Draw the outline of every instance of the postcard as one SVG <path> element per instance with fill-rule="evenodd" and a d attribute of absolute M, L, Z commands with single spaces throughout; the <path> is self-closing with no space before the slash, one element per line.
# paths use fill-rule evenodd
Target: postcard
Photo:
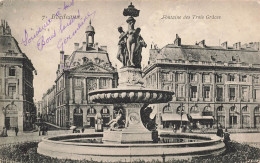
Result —
<path fill-rule="evenodd" d="M 221 0 L 187 0 L 183 1 L 173 0 L 135 0 L 131 1 L 117 0 L 43 0 L 39 1 L 33 0 L 16 1 L 12 0 L 0 0 L 0 122 L 0 162 L 37 162 L 92 161 L 125 162 L 154 161 L 165 162 L 169 161 L 212 162 L 258 162 L 260 155 L 260 129 L 260 32 L 260 0 L 241 0 L 237 1 Z"/>

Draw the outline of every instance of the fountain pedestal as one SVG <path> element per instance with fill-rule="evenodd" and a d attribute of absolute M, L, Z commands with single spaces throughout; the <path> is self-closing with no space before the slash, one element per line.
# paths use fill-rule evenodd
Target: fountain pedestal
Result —
<path fill-rule="evenodd" d="M 145 143 L 153 141 L 152 136 L 152 132 L 145 128 L 141 119 L 141 115 L 140 114 L 141 108 L 144 108 L 153 103 L 166 103 L 172 99 L 173 92 L 161 90 L 151 89 L 147 89 L 143 87 L 142 77 L 142 73 L 141 69 L 137 68 L 129 67 L 125 67 L 120 69 L 119 74 L 119 84 L 118 88 L 100 90 L 96 90 L 89 93 L 91 100 L 98 103 L 112 104 L 119 103 L 123 104 L 126 111 L 126 121 L 125 128 L 121 130 L 110 128 L 114 130 L 103 131 L 104 133 L 102 141 L 105 143 Z"/>
<path fill-rule="evenodd" d="M 152 132 L 147 130 L 144 126 L 141 120 L 140 110 L 145 105 L 141 103 L 133 103 L 131 104 L 126 104 L 124 105 L 126 110 L 126 126 L 125 128 L 121 130 L 111 131 L 109 130 L 104 132 L 103 139 L 102 138 L 103 143 L 141 143 L 139 142 L 145 143 L 152 142 Z"/>

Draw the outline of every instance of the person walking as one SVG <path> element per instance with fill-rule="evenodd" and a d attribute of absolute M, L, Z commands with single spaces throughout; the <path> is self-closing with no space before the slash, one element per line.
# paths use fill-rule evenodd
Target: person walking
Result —
<path fill-rule="evenodd" d="M 18 127 L 15 127 L 15 131 L 16 137 L 18 135 L 19 129 Z"/>
<path fill-rule="evenodd" d="M 46 135 L 48 135 L 48 126 L 46 126 L 45 129 Z"/>
<path fill-rule="evenodd" d="M 82 133 L 84 133 L 84 129 L 85 130 L 83 126 L 82 131 Z"/>
<path fill-rule="evenodd" d="M 231 139 L 230 138 L 230 133 L 229 135 L 228 131 L 226 127 L 224 134 L 224 138 L 223 143 L 224 141 L 227 151 L 231 150 L 230 149 L 230 143 Z"/>
<path fill-rule="evenodd" d="M 217 134 L 216 135 L 220 137 L 223 137 L 223 130 L 221 126 L 217 129 Z"/>
<path fill-rule="evenodd" d="M 39 135 L 40 136 L 41 136 L 41 132 L 42 128 L 41 126 L 38 127 Z"/>

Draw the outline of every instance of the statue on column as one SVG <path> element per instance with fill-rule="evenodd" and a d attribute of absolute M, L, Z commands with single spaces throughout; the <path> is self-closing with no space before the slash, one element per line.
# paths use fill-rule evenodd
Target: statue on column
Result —
<path fill-rule="evenodd" d="M 128 6 L 128 8 L 124 10 L 123 14 L 125 15 L 123 16 L 130 16 L 126 21 L 128 24 L 128 31 L 126 32 L 123 31 L 122 27 L 119 27 L 118 30 L 120 32 L 119 43 L 119 48 L 117 57 L 119 61 L 123 63 L 123 66 L 130 67 L 141 68 L 142 54 L 141 56 L 142 50 L 142 48 L 147 46 L 140 34 L 141 29 L 139 28 L 135 29 L 134 26 L 136 21 L 133 16 L 137 17 L 138 15 L 139 17 L 139 10 L 135 9 L 132 3 Z"/>

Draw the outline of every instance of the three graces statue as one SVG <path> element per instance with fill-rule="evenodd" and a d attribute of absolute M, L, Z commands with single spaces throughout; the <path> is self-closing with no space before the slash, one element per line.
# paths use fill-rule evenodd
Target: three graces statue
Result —
<path fill-rule="evenodd" d="M 139 9 L 137 15 L 135 10 L 136 10 L 132 4 L 130 4 L 130 5 L 126 10 L 125 8 L 124 15 L 126 16 L 130 16 L 126 21 L 128 24 L 128 31 L 124 32 L 122 27 L 117 28 L 119 33 L 120 33 L 118 45 L 119 46 L 118 50 L 117 59 L 122 63 L 124 67 L 128 67 L 141 68 L 142 54 L 141 56 L 142 50 L 142 48 L 147 46 L 147 45 L 143 39 L 140 34 L 141 30 L 140 28 L 136 28 L 135 30 L 134 26 L 136 21 L 133 17 L 134 16 L 138 16 L 139 14 Z M 132 12 L 134 11 L 135 13 Z"/>

